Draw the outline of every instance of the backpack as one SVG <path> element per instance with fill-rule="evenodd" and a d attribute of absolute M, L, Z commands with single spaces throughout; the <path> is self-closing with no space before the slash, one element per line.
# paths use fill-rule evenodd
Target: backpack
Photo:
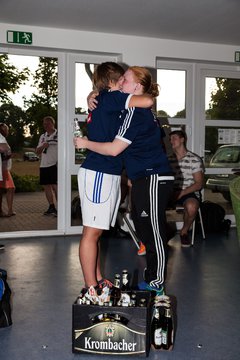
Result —
<path fill-rule="evenodd" d="M 0 269 L 0 328 L 7 327 L 11 325 L 12 325 L 11 310 L 10 297 L 11 299 L 11 290 L 7 282 L 7 273 L 4 269 Z"/>
<path fill-rule="evenodd" d="M 225 209 L 220 205 L 216 203 L 214 203 L 210 201 L 205 201 L 200 204 L 200 205 L 203 223 L 204 229 L 206 233 L 223 232 L 228 232 L 230 228 L 231 224 L 231 220 L 228 219 L 224 219 L 225 215 Z M 197 232 L 201 232 L 201 227 L 200 223 L 199 214 L 197 214 L 196 223 L 196 228 Z"/>

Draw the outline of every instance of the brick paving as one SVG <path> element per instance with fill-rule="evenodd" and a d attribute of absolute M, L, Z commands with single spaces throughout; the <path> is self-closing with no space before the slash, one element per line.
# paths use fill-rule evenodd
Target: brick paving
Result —
<path fill-rule="evenodd" d="M 29 192 L 27 193 L 16 193 L 14 197 L 14 211 L 16 212 L 16 216 L 14 216 L 7 218 L 0 218 L 0 232 L 32 231 L 37 230 L 53 230 L 57 229 L 57 218 L 52 216 L 46 216 L 42 214 L 48 209 L 48 204 L 44 192 Z M 230 204 L 222 198 L 221 194 L 214 194 L 207 190 L 207 199 L 221 204 L 225 209 L 227 214 L 232 213 L 232 208 Z M 182 221 L 182 215 L 176 214 L 175 210 L 168 212 L 168 221 Z M 3 209 L 6 213 L 6 200 L 4 195 L 3 197 Z M 80 221 L 72 219 L 72 225 L 81 225 Z M 75 196 L 77 193 L 71 195 Z"/>
<path fill-rule="evenodd" d="M 48 209 L 48 204 L 44 192 L 31 192 L 27 193 L 16 193 L 14 197 L 14 204 L 13 208 L 17 215 L 10 217 L 0 217 L 0 232 L 30 231 L 39 230 L 53 230 L 57 229 L 57 218 L 53 216 L 46 216 L 42 214 Z M 7 213 L 6 206 L 6 200 L 4 195 L 3 197 L 3 211 Z"/>

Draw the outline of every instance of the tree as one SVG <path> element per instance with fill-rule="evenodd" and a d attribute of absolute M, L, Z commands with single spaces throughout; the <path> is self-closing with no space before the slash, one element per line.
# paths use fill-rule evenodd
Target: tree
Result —
<path fill-rule="evenodd" d="M 158 110 L 157 112 L 157 116 L 160 117 L 166 117 L 167 118 L 171 116 L 169 115 L 163 110 Z"/>
<path fill-rule="evenodd" d="M 212 92 L 209 107 L 206 111 L 206 118 L 209 120 L 240 120 L 240 79 L 222 78 L 216 78 L 217 89 Z M 205 148 L 213 153 L 215 152 L 218 146 L 218 127 L 206 127 L 206 143 Z"/>
<path fill-rule="evenodd" d="M 8 125 L 10 130 L 9 133 L 7 140 L 12 150 L 12 151 L 16 151 L 22 148 L 25 140 L 24 134 L 25 132 L 26 121 L 26 117 L 25 113 L 20 107 L 16 106 L 12 103 L 7 103 L 9 104 L 3 104 L 0 108 L 0 122 L 4 122 Z"/>
<path fill-rule="evenodd" d="M 34 80 L 34 84 L 38 90 L 40 96 L 36 96 L 36 99 L 40 100 L 43 104 L 48 105 L 46 106 L 57 108 L 58 88 L 58 75 L 57 68 L 58 62 L 57 58 L 39 57 L 39 66 L 35 73 Z"/>
<path fill-rule="evenodd" d="M 212 119 L 231 120 L 240 120 L 240 79 L 220 78 L 216 78 L 217 91 L 212 92 L 211 96 L 210 107 L 207 111 L 208 118 Z"/>
<path fill-rule="evenodd" d="M 15 66 L 10 64 L 9 61 L 8 55 L 3 54 L 5 55 L 0 55 L 0 81 L 1 85 L 0 90 L 0 101 L 3 102 L 11 102 L 10 97 L 9 99 L 8 93 L 13 93 L 13 94 L 18 90 L 21 85 L 25 83 L 29 76 L 29 70 L 26 66 L 22 71 L 18 71 L 16 67 Z"/>
<path fill-rule="evenodd" d="M 184 109 L 176 113 L 177 114 L 173 117 L 176 118 L 185 118 L 186 116 L 186 110 Z"/>
<path fill-rule="evenodd" d="M 57 58 L 53 58 L 39 57 L 39 66 L 34 76 L 34 84 L 37 89 L 38 94 L 33 94 L 30 100 L 24 102 L 24 106 L 27 108 L 26 112 L 27 122 L 31 136 L 31 145 L 36 146 L 38 139 L 40 135 L 43 131 L 42 122 L 43 117 L 48 115 L 53 117 L 57 122 L 57 111 L 58 89 L 58 81 L 57 62 Z"/>

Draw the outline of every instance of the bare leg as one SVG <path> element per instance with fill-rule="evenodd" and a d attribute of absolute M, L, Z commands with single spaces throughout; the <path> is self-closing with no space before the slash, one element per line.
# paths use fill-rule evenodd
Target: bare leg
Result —
<path fill-rule="evenodd" d="M 88 227 L 83 227 L 83 234 L 79 246 L 79 257 L 82 269 L 85 282 L 85 286 L 89 287 L 90 285 L 97 286 L 97 280 L 96 276 L 98 271 L 98 276 L 100 275 L 98 265 L 99 267 L 100 261 L 98 260 L 99 254 L 99 250 L 98 246 L 99 238 L 104 230 Z"/>
<path fill-rule="evenodd" d="M 101 271 L 100 256 L 100 241 L 98 241 L 98 251 L 97 262 L 96 273 L 96 277 L 98 281 L 102 279 L 103 278 L 102 275 Z"/>
<path fill-rule="evenodd" d="M 6 199 L 8 208 L 8 215 L 12 215 L 13 213 L 13 199 L 15 191 L 15 189 L 14 188 L 11 188 L 7 189 L 6 195 Z"/>
<path fill-rule="evenodd" d="M 52 190 L 55 196 L 56 202 L 57 200 L 57 184 L 52 184 L 51 187 L 52 185 Z"/>
<path fill-rule="evenodd" d="M 54 204 L 54 201 L 52 189 L 52 185 L 44 185 L 44 189 L 47 200 L 49 204 Z"/>
<path fill-rule="evenodd" d="M 186 234 L 187 234 L 197 214 L 198 209 L 199 207 L 199 203 L 196 199 L 192 198 L 190 199 L 188 199 L 184 204 L 184 205 L 183 226 L 180 232 L 181 235 Z"/>

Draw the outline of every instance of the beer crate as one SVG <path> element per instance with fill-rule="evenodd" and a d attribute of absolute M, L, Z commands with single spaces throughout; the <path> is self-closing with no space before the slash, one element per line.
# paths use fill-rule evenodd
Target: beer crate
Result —
<path fill-rule="evenodd" d="M 137 304 L 135 307 L 107 306 L 89 305 L 77 304 L 77 301 L 74 302 L 72 308 L 72 353 L 91 354 L 114 355 L 127 355 L 148 356 L 150 348 L 150 332 L 151 310 L 151 294 L 147 291 L 137 291 Z M 142 298 L 146 299 L 146 306 L 142 307 L 138 306 L 139 302 Z M 100 320 L 102 314 L 108 314 L 104 319 L 104 321 Z M 117 316 L 118 321 L 114 320 Z"/>

